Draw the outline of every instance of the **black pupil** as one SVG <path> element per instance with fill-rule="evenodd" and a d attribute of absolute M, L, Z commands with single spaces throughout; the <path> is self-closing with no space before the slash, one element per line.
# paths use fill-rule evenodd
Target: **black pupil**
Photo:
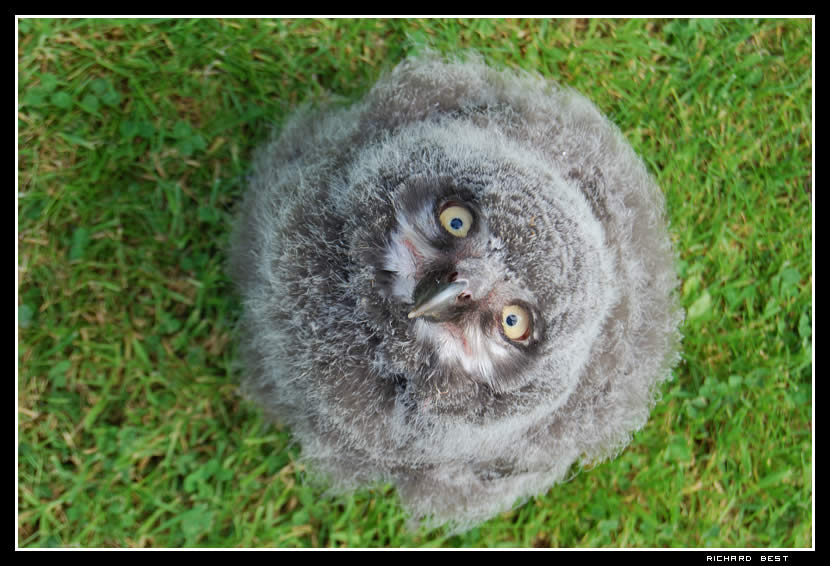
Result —
<path fill-rule="evenodd" d="M 450 226 L 455 230 L 459 230 L 463 225 L 463 221 L 459 218 L 457 217 L 453 217 L 450 222 Z"/>
<path fill-rule="evenodd" d="M 511 314 L 506 317 L 505 321 L 507 325 L 512 327 L 516 325 L 518 321 L 518 317 L 514 314 Z"/>

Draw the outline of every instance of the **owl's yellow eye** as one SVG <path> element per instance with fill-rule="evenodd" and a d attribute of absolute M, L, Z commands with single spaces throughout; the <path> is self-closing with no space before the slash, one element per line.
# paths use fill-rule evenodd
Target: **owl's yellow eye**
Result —
<path fill-rule="evenodd" d="M 450 205 L 443 209 L 439 216 L 440 223 L 452 235 L 459 238 L 466 237 L 468 232 L 472 226 L 473 222 L 473 218 L 471 212 L 467 209 L 458 205 Z"/>
<path fill-rule="evenodd" d="M 514 304 L 508 305 L 503 308 L 501 320 L 505 335 L 512 340 L 524 340 L 530 335 L 530 314 L 523 307 Z"/>

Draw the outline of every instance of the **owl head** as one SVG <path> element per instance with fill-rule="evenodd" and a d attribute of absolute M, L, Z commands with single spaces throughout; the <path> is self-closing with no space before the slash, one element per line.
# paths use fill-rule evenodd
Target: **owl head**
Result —
<path fill-rule="evenodd" d="M 469 403 L 470 397 L 478 399 L 477 414 L 504 417 L 508 405 L 520 410 L 523 406 L 506 400 L 516 393 L 526 398 L 542 387 L 549 399 L 564 399 L 576 378 L 619 290 L 613 274 L 613 259 L 604 246 L 605 231 L 581 191 L 545 162 L 545 156 L 533 148 L 487 134 L 493 127 L 487 117 L 473 112 L 473 119 L 430 120 L 398 129 L 371 153 L 371 165 L 358 160 L 348 176 L 350 189 L 367 191 L 355 199 L 361 209 L 348 212 L 347 217 L 361 219 L 346 231 L 354 236 L 349 247 L 359 256 L 355 264 L 371 268 L 370 287 L 360 291 L 375 319 L 381 340 L 396 345 L 385 355 L 387 369 L 392 358 L 424 401 L 428 400 L 433 411 Z M 379 222 L 365 222 L 368 216 Z"/>
<path fill-rule="evenodd" d="M 645 421 L 659 385 L 676 361 L 682 315 L 672 292 L 676 284 L 661 193 L 619 131 L 583 96 L 531 74 L 494 70 L 475 57 L 460 62 L 432 55 L 404 61 L 352 107 L 300 112 L 258 154 L 232 239 L 231 272 L 243 298 L 241 347 L 248 363 L 243 389 L 277 419 L 290 425 L 312 466 L 342 490 L 386 480 L 395 484 L 412 515 L 465 528 L 561 481 L 575 461 L 593 462 L 616 453 Z"/>

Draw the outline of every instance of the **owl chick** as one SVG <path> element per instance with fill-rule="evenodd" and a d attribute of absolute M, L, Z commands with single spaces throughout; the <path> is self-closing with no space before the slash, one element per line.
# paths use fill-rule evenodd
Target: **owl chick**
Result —
<path fill-rule="evenodd" d="M 592 463 L 616 455 L 645 422 L 661 384 L 679 358 L 681 312 L 673 292 L 677 284 L 661 193 L 619 131 L 583 96 L 532 74 L 491 69 L 477 56 L 455 61 L 429 55 L 403 61 L 351 107 L 299 112 L 256 155 L 248 189 L 240 205 L 230 251 L 230 271 L 243 301 L 240 346 L 247 369 L 241 387 L 274 418 L 290 426 L 309 464 L 339 490 L 392 482 L 413 519 L 463 530 L 550 488 L 576 463 Z"/>

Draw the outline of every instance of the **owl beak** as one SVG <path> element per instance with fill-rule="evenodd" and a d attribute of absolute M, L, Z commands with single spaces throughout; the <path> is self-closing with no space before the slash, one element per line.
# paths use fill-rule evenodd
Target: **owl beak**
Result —
<path fill-rule="evenodd" d="M 468 281 L 462 279 L 449 282 L 443 282 L 430 279 L 420 281 L 416 289 L 416 303 L 414 309 L 407 314 L 409 319 L 425 316 L 435 318 L 440 320 L 446 317 L 447 313 L 457 304 L 458 296 L 468 287 Z"/>

